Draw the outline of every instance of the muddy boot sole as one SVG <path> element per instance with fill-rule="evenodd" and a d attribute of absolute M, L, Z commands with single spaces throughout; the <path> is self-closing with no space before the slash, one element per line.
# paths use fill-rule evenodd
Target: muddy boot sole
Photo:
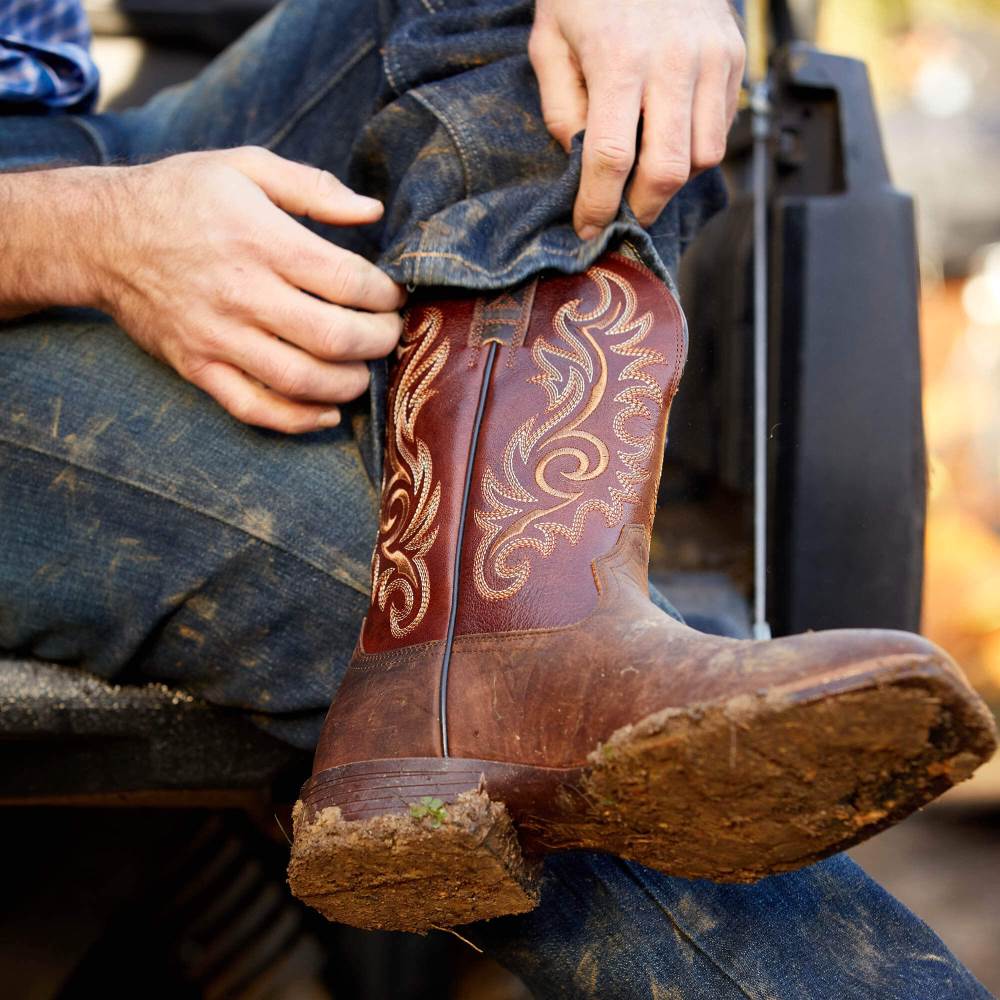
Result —
<path fill-rule="evenodd" d="M 845 849 L 893 825 L 970 775 L 996 749 L 993 719 L 977 709 L 949 678 L 928 674 L 826 694 L 777 690 L 762 696 L 745 696 L 699 710 L 661 712 L 620 731 L 591 755 L 591 764 L 574 793 L 587 800 L 587 819 L 569 829 L 556 822 L 538 830 L 548 844 L 599 847 L 672 875 L 726 882 L 748 882 L 808 865 Z"/>
<path fill-rule="evenodd" d="M 295 839 L 289 873 L 292 892 L 330 918 L 359 927 L 422 931 L 530 910 L 537 903 L 537 857 L 555 850 L 588 849 L 612 853 L 674 876 L 740 883 L 801 867 L 843 850 L 900 820 L 972 773 L 995 749 L 995 727 L 987 711 L 948 670 L 929 667 L 845 679 L 839 690 L 788 687 L 694 707 L 664 710 L 620 730 L 593 752 L 585 766 L 564 769 L 457 758 L 403 758 L 358 762 L 321 772 L 307 782 L 295 812 Z"/>
<path fill-rule="evenodd" d="M 295 838 L 288 879 L 294 894 L 329 919 L 361 928 L 419 932 L 459 925 L 503 915 L 531 911 L 538 903 L 538 864 L 525 862 L 511 818 L 502 803 L 492 801 L 481 786 L 479 773 L 460 775 L 461 792 L 439 774 L 427 775 L 418 766 L 408 772 L 397 770 L 382 776 L 382 790 L 389 784 L 395 795 L 405 796 L 406 810 L 348 820 L 337 805 L 310 810 L 300 801 L 293 812 Z M 370 792 L 380 778 L 369 771 L 364 782 Z M 342 787 L 336 791 L 349 797 L 350 791 Z M 438 795 L 449 796 L 447 804 Z"/>

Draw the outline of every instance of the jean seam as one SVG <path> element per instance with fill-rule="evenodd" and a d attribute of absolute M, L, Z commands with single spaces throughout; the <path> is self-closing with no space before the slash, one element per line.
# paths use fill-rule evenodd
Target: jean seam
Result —
<path fill-rule="evenodd" d="M 343 79 L 356 65 L 376 48 L 375 38 L 369 37 L 362 41 L 341 67 L 293 111 L 282 125 L 278 126 L 268 138 L 258 141 L 259 145 L 272 149 L 285 139 L 304 117 L 318 105 Z"/>
<path fill-rule="evenodd" d="M 614 859 L 628 876 L 666 917 L 679 934 L 715 969 L 736 988 L 741 995 L 749 1000 L 759 1000 L 759 994 L 751 993 L 724 967 L 715 958 L 671 912 L 656 896 L 645 882 L 632 868 L 630 864 L 620 859 Z"/>
<path fill-rule="evenodd" d="M 411 258 L 438 258 L 456 261 L 471 270 L 487 275 L 497 277 L 497 270 L 484 267 L 470 260 L 460 253 L 448 251 L 415 250 L 402 252 L 390 262 L 396 264 Z M 500 274 L 513 270 L 523 259 L 537 254 L 539 248 L 532 247 L 523 251 L 514 258 Z M 555 256 L 570 258 L 579 256 L 579 250 L 546 247 L 541 247 L 542 252 Z"/>
<path fill-rule="evenodd" d="M 398 61 L 396 57 L 396 48 L 391 43 L 387 43 L 384 47 L 383 52 L 383 69 L 384 75 L 394 93 L 398 96 L 402 96 L 402 91 L 399 85 L 398 81 L 400 77 Z"/>
<path fill-rule="evenodd" d="M 471 197 L 472 183 L 472 158 L 462 141 L 459 130 L 447 115 L 435 107 L 434 103 L 418 90 L 410 91 L 410 96 L 428 110 L 447 132 L 455 148 L 462 166 L 464 189 L 463 201 Z"/>
<path fill-rule="evenodd" d="M 360 583 L 344 564 L 338 563 L 333 570 L 273 540 L 254 532 L 215 513 L 201 509 L 189 503 L 148 486 L 123 477 L 114 475 L 86 464 L 33 445 L 0 436 L 0 444 L 6 444 L 14 448 L 22 448 L 50 459 L 90 473 L 114 483 L 124 485 L 173 504 L 182 509 L 224 525 L 296 559 L 318 572 L 350 587 L 366 596 L 371 594 L 367 569 L 362 575 L 364 582 Z"/>

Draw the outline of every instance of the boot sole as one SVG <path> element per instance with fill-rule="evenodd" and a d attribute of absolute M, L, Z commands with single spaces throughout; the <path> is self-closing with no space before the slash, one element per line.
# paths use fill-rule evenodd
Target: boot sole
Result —
<path fill-rule="evenodd" d="M 338 773 L 303 795 L 293 811 L 294 841 L 288 875 L 293 894 L 329 919 L 361 928 L 423 932 L 531 910 L 538 904 L 538 863 L 525 861 L 509 814 L 503 803 L 491 800 L 485 789 L 481 769 L 440 767 L 464 762 L 419 758 L 378 761 L 332 769 Z M 346 819 L 352 797 L 372 794 L 386 811 L 364 810 L 365 818 Z M 442 802 L 418 817 L 422 796 Z"/>
<path fill-rule="evenodd" d="M 885 670 L 839 679 L 837 687 L 780 689 L 693 708 L 664 710 L 618 731 L 579 767 L 561 769 L 457 758 L 402 758 L 352 763 L 321 772 L 307 782 L 295 811 L 295 839 L 288 876 L 294 894 L 333 920 L 366 928 L 424 931 L 529 910 L 537 903 L 537 858 L 547 852 L 572 849 L 602 850 L 678 877 L 742 883 L 807 865 L 844 849 L 893 824 L 971 774 L 995 749 L 995 727 L 986 709 L 950 671 L 934 663 L 911 664 L 887 681 Z"/>

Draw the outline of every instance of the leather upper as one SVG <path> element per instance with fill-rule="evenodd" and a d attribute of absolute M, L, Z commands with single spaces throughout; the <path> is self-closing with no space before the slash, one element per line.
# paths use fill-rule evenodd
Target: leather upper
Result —
<path fill-rule="evenodd" d="M 557 767 L 575 767 L 618 729 L 654 713 L 767 690 L 777 697 L 811 697 L 878 675 L 944 666 L 965 684 L 946 656 L 920 637 L 897 632 L 835 631 L 757 642 L 705 636 L 662 614 L 647 598 L 648 547 L 669 409 L 682 370 L 686 345 L 684 321 L 672 294 L 646 268 L 611 253 L 582 275 L 546 277 L 500 296 L 440 298 L 411 307 L 389 395 L 389 424 L 379 537 L 373 560 L 373 598 L 357 649 L 327 721 L 314 766 L 317 771 L 358 760 L 442 755 L 440 692 L 445 694 L 449 755 Z"/>

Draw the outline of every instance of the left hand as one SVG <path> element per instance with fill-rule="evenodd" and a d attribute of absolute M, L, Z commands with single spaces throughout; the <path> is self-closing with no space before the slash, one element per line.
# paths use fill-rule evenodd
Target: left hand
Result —
<path fill-rule="evenodd" d="M 544 120 L 550 132 L 568 152 L 573 135 L 585 128 L 581 183 L 574 208 L 573 225 L 581 239 L 591 239 L 616 217 L 626 183 L 628 203 L 641 224 L 648 227 L 692 174 L 722 162 L 729 128 L 736 111 L 746 54 L 743 40 L 729 0 L 537 0 L 534 25 L 529 42 L 529 56 L 539 82 Z M 643 119 L 641 147 L 636 150 L 639 119 Z"/>

